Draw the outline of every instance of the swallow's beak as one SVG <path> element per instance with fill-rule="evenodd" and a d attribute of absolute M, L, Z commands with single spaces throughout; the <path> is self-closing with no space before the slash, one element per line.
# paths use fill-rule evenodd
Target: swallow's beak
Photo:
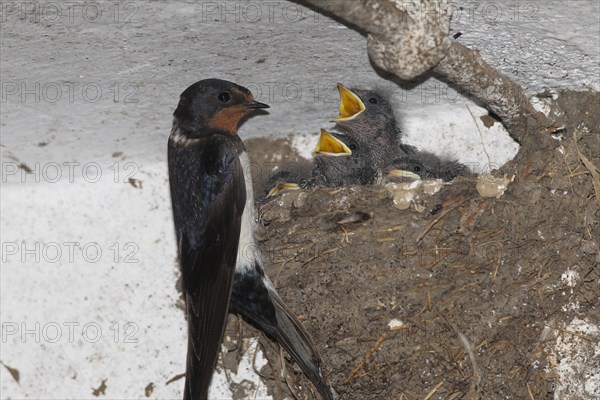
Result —
<path fill-rule="evenodd" d="M 298 184 L 292 183 L 278 183 L 274 188 L 270 190 L 267 196 L 267 198 L 276 196 L 282 193 L 290 191 L 299 190 L 300 190 L 300 186 Z"/>
<path fill-rule="evenodd" d="M 411 182 L 421 180 L 421 178 L 419 175 L 407 170 L 392 169 L 387 172 L 386 177 L 388 181 L 400 183 L 403 182 Z"/>
<path fill-rule="evenodd" d="M 250 109 L 266 109 L 270 108 L 270 106 L 264 103 L 262 103 L 254 100 L 249 104 L 246 106 Z"/>
<path fill-rule="evenodd" d="M 352 152 L 346 145 L 346 144 L 339 140 L 324 129 L 321 129 L 321 132 L 319 140 L 314 150 L 314 154 L 321 154 L 329 156 L 347 156 L 352 154 Z"/>
<path fill-rule="evenodd" d="M 339 122 L 351 120 L 353 119 L 365 110 L 365 106 L 361 99 L 353 92 L 345 87 L 339 82 L 337 85 L 339 91 L 340 97 L 340 115 L 333 122 Z"/>

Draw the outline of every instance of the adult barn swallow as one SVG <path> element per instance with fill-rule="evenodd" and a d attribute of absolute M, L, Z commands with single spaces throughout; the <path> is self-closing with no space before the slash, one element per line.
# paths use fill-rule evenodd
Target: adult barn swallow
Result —
<path fill-rule="evenodd" d="M 228 311 L 237 313 L 279 341 L 292 355 L 326 400 L 333 399 L 332 391 L 325 383 L 319 366 L 320 358 L 304 329 L 283 303 L 263 270 L 261 257 L 254 236 L 255 220 L 250 163 L 243 144 L 236 132 L 242 119 L 254 110 L 269 107 L 265 104 L 257 102 L 246 88 L 224 80 L 210 79 L 197 82 L 183 92 L 176 110 L 168 147 L 169 176 L 174 218 L 188 319 L 188 348 L 184 400 L 207 399 L 211 379 L 217 360 Z"/>
<path fill-rule="evenodd" d="M 231 291 L 236 265 L 243 216 L 247 202 L 247 193 L 242 160 L 245 156 L 243 143 L 236 133 L 241 119 L 254 110 L 269 106 L 255 101 L 247 89 L 226 81 L 211 79 L 199 81 L 187 88 L 181 95 L 178 106 L 174 113 L 174 122 L 168 145 L 168 164 L 173 213 L 180 260 L 188 321 L 188 345 L 184 399 L 206 399 L 213 372 L 216 364 L 229 307 Z"/>

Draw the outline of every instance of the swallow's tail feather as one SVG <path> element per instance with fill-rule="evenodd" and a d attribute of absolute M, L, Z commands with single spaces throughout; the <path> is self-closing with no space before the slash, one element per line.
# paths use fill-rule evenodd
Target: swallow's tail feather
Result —
<path fill-rule="evenodd" d="M 333 400 L 335 391 L 326 383 L 321 370 L 321 358 L 315 347 L 309 334 L 304 328 L 301 323 L 286 306 L 274 289 L 270 293 L 275 305 L 278 324 L 278 328 L 268 333 L 280 343 L 299 365 L 303 371 L 323 397 L 327 400 Z"/>
<path fill-rule="evenodd" d="M 187 295 L 186 300 L 188 320 L 188 347 L 186 365 L 186 376 L 183 400 L 204 400 L 208 398 L 209 387 L 216 364 L 221 346 L 220 345 L 226 323 L 229 295 L 231 283 L 231 278 L 215 281 L 211 288 L 206 287 L 201 293 L 194 295 Z"/>
<path fill-rule="evenodd" d="M 236 273 L 231 302 L 231 309 L 243 317 L 255 326 L 277 341 L 293 358 L 321 395 L 326 400 L 333 400 L 337 398 L 335 391 L 326 382 L 321 370 L 321 358 L 313 343 L 309 334 L 279 296 L 267 277 L 262 273 L 262 269 L 256 269 L 243 275 Z M 247 290 L 240 291 L 245 286 Z"/>

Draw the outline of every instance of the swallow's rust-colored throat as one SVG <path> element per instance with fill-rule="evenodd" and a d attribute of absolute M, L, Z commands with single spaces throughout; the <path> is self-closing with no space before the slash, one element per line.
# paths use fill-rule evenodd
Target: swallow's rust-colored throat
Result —
<path fill-rule="evenodd" d="M 269 108 L 269 105 L 254 100 L 253 96 L 248 92 L 243 94 L 246 101 L 243 103 L 223 108 L 216 113 L 210 120 L 208 124 L 209 128 L 221 129 L 232 134 L 236 134 L 240 123 L 243 118 L 250 113 L 256 110 Z"/>
<path fill-rule="evenodd" d="M 241 104 L 231 107 L 225 108 L 216 113 L 210 120 L 208 127 L 211 128 L 223 130 L 229 133 L 236 134 L 241 120 L 252 110 L 248 108 L 245 105 Z"/>

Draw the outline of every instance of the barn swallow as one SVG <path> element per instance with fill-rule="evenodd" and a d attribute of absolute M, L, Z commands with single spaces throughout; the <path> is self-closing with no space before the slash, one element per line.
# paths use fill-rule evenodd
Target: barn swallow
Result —
<path fill-rule="evenodd" d="M 269 108 L 266 104 L 255 101 L 250 91 L 243 87 L 223 80 L 211 79 L 194 83 L 182 93 L 176 110 L 168 147 L 169 176 L 174 219 L 188 319 L 188 349 L 183 400 L 207 399 L 211 379 L 217 360 L 228 311 L 237 313 L 278 341 L 291 354 L 325 399 L 333 399 L 332 389 L 325 383 L 320 367 L 320 358 L 306 331 L 281 300 L 263 269 L 261 256 L 254 238 L 255 218 L 250 163 L 243 143 L 237 134 L 238 126 L 243 118 L 257 109 Z"/>
<path fill-rule="evenodd" d="M 272 170 L 270 176 L 264 185 L 263 192 L 263 196 L 259 200 L 264 200 L 265 196 L 267 198 L 276 196 L 288 192 L 303 189 L 311 186 L 311 180 L 313 165 L 312 160 L 308 160 L 303 158 L 299 158 L 295 161 L 281 164 L 276 169 Z"/>
<path fill-rule="evenodd" d="M 174 113 L 174 122 L 168 145 L 168 163 L 172 204 L 188 321 L 188 347 L 184 399 L 207 399 L 211 379 L 217 360 L 228 311 L 238 252 L 243 216 L 247 201 L 247 193 L 242 159 L 245 153 L 243 144 L 236 132 L 241 119 L 254 110 L 269 106 L 255 101 L 247 89 L 229 82 L 212 79 L 197 82 L 189 87 L 181 94 L 178 106 Z"/>
<path fill-rule="evenodd" d="M 445 160 L 431 153 L 425 152 L 418 152 L 408 155 L 402 156 L 396 159 L 385 168 L 384 173 L 384 180 L 388 182 L 400 182 L 431 179 L 441 179 L 445 181 L 450 181 L 456 177 L 470 174 L 469 169 L 464 165 L 456 161 L 449 160 Z"/>
<path fill-rule="evenodd" d="M 401 133 L 397 126 L 392 108 L 388 101 L 374 91 L 355 89 L 350 90 L 340 83 L 337 84 L 340 96 L 339 115 L 334 121 L 338 133 L 332 133 L 322 130 L 314 154 L 313 179 L 304 182 L 327 186 L 361 185 L 374 183 L 381 174 L 384 167 L 400 156 L 417 151 L 412 147 L 401 143 Z M 298 189 L 298 181 L 292 171 L 280 173 L 275 182 L 268 182 L 269 195 L 273 196 L 286 190 Z"/>
<path fill-rule="evenodd" d="M 299 190 L 303 188 L 310 177 L 296 170 L 288 169 L 283 169 L 274 173 L 267 181 L 265 185 L 265 189 L 266 197 L 272 197 L 291 191 Z"/>
<path fill-rule="evenodd" d="M 376 145 L 380 147 L 369 150 L 373 153 L 372 159 L 376 168 L 382 168 L 387 167 L 385 173 L 387 181 L 402 178 L 414 179 L 415 176 L 407 177 L 407 171 L 418 170 L 418 174 L 422 179 L 439 178 L 448 181 L 459 175 L 465 175 L 469 173 L 468 167 L 455 161 L 442 159 L 430 153 L 418 151 L 415 147 L 401 143 L 401 132 L 397 125 L 391 105 L 387 100 L 377 93 L 369 90 L 349 89 L 338 83 L 338 87 L 340 95 L 340 115 L 334 120 L 337 128 L 341 130 L 348 136 L 371 143 L 371 147 Z"/>
<path fill-rule="evenodd" d="M 336 129 L 348 135 L 360 139 L 365 142 L 372 142 L 377 140 L 388 148 L 386 155 L 399 155 L 415 152 L 414 148 L 401 142 L 402 133 L 397 124 L 391 104 L 382 96 L 372 90 L 349 89 L 340 83 L 337 83 L 340 99 L 339 114 L 334 120 Z"/>
<path fill-rule="evenodd" d="M 318 185 L 333 187 L 348 185 L 367 185 L 375 182 L 379 172 L 377 158 L 381 149 L 379 143 L 366 143 L 354 137 L 331 132 L 321 129 L 319 140 L 314 151 L 314 162 L 313 175 L 314 183 Z"/>

